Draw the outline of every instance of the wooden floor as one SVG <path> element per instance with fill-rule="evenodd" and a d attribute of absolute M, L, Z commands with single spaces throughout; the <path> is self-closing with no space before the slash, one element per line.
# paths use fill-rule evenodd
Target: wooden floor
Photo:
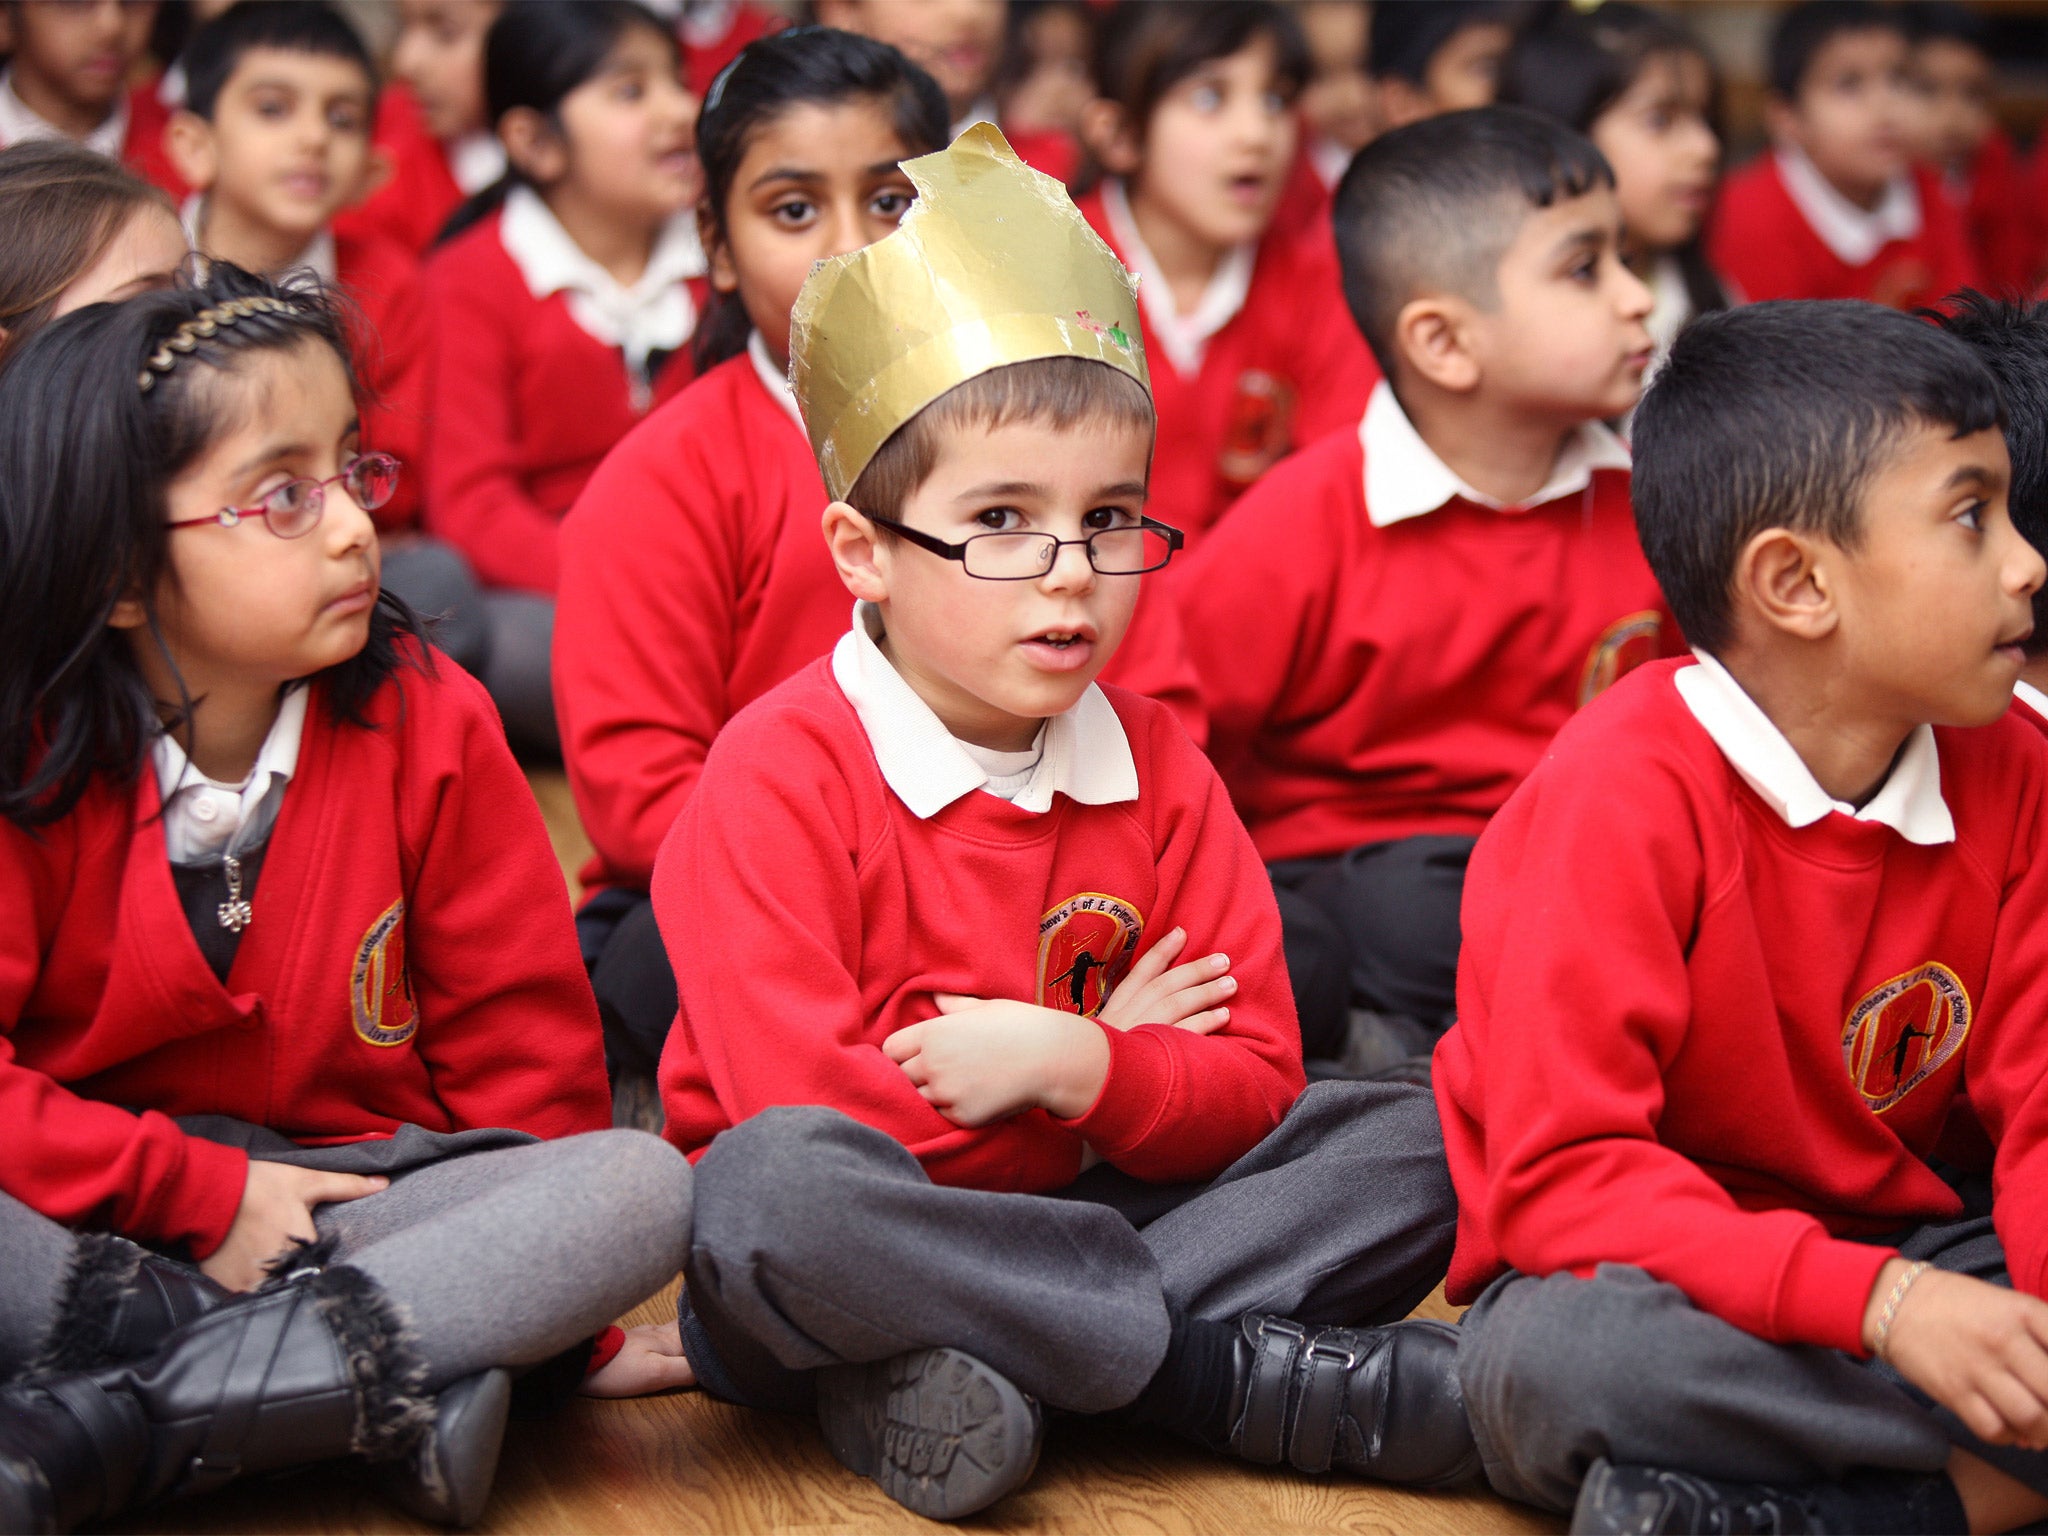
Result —
<path fill-rule="evenodd" d="M 731 1408 L 693 1392 L 625 1402 L 579 1400 L 546 1421 L 513 1424 L 483 1532 L 656 1534 L 889 1531 L 938 1528 L 913 1516 L 832 1460 L 809 1422 Z M 1419 1495 L 1342 1479 L 1315 1479 L 1228 1462 L 1155 1432 L 1071 1421 L 1052 1427 L 1039 1471 L 1025 1488 L 961 1529 L 994 1532 L 1127 1532 L 1150 1536 L 1233 1536 L 1249 1532 L 1345 1533 L 1349 1536 L 1440 1536 L 1469 1532 L 1558 1532 L 1562 1522 L 1484 1495 Z M 341 1469 L 230 1488 L 206 1499 L 161 1509 L 120 1528 L 141 1532 L 408 1532 L 432 1530 L 380 1503 Z M 570 878 L 588 851 L 560 774 L 529 774 Z M 674 1316 L 674 1287 L 624 1321 L 655 1321 Z M 1454 1317 L 1438 1293 L 1418 1315 Z"/>

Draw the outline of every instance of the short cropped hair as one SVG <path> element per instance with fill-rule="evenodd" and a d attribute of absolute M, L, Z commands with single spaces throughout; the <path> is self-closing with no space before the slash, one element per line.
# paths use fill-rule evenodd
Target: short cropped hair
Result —
<path fill-rule="evenodd" d="M 898 428 L 875 454 L 848 493 L 846 502 L 865 514 L 899 519 L 903 505 L 932 473 L 947 435 L 971 427 L 990 429 L 1018 422 L 1039 422 L 1059 430 L 1094 420 L 1153 432 L 1156 420 L 1151 398 L 1140 384 L 1120 370 L 1086 358 L 1058 355 L 995 368 L 957 385 Z"/>
<path fill-rule="evenodd" d="M 1997 379 L 2006 410 L 2005 435 L 2011 461 L 2010 514 L 2015 527 L 2036 549 L 2048 554 L 2048 303 L 1989 298 L 1972 290 L 1946 301 L 1945 310 L 1923 312 L 1969 347 Z M 2035 632 L 2027 647 L 2032 654 L 2048 653 L 2048 588 L 2034 594 Z"/>
<path fill-rule="evenodd" d="M 1429 65 L 1439 51 L 1460 32 L 1472 26 L 1513 23 L 1518 8 L 1507 0 L 1379 0 L 1373 6 L 1369 26 L 1366 72 L 1374 79 L 1399 78 L 1418 86 L 1425 85 Z"/>
<path fill-rule="evenodd" d="M 1847 550 L 1861 547 L 1864 492 L 1907 432 L 1927 425 L 1962 437 L 2003 423 L 2000 389 L 1990 369 L 1962 341 L 1923 321 L 1869 302 L 1778 300 L 1702 316 L 1683 332 L 1634 415 L 1632 499 L 1643 550 L 1688 640 L 1711 654 L 1722 651 L 1733 637 L 1733 576 L 1741 549 L 1757 534 L 1773 527 L 1819 535 Z"/>
<path fill-rule="evenodd" d="M 248 52 L 260 48 L 344 59 L 361 67 L 374 105 L 380 83 L 375 62 L 355 28 L 331 5 L 304 0 L 242 0 L 194 32 L 181 55 L 187 78 L 186 109 L 211 122 L 222 90 Z"/>
<path fill-rule="evenodd" d="M 1451 291 L 1488 309 L 1498 302 L 1497 275 L 1500 262 L 1530 212 L 1614 184 L 1613 171 L 1586 136 L 1542 114 L 1522 107 L 1491 106 L 1438 115 L 1383 134 L 1356 155 L 1337 188 L 1333 212 L 1345 297 L 1351 313 L 1388 378 L 1395 377 L 1394 325 L 1403 306 L 1424 291 Z"/>
<path fill-rule="evenodd" d="M 1773 93 L 1787 102 L 1796 100 L 1815 58 L 1828 43 L 1845 34 L 1887 30 L 1904 38 L 1906 28 L 1897 14 L 1875 0 L 1806 0 L 1785 9 L 1771 38 L 1768 54 L 1768 82 Z"/>

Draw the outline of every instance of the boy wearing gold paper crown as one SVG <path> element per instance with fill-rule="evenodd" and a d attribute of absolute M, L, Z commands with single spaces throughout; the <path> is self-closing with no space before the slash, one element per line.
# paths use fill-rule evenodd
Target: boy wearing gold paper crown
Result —
<path fill-rule="evenodd" d="M 1444 1487 L 1478 1470 L 1452 1370 L 1456 1335 L 1442 1324 L 1400 1321 L 1442 1275 L 1454 1216 L 1429 1099 L 1398 1084 L 1321 1084 L 1306 1093 L 1270 885 L 1212 770 L 1162 705 L 1092 682 L 1129 624 L 1142 572 L 1164 565 L 1179 537 L 1141 515 L 1154 425 L 1131 280 L 1051 180 L 1025 169 L 985 124 L 943 153 L 906 163 L 921 197 L 895 235 L 817 269 L 798 303 L 791 343 L 794 384 L 832 501 L 823 530 L 856 609 L 837 650 L 739 714 L 722 735 L 654 870 L 653 899 L 682 997 L 659 1073 L 669 1137 L 700 1163 L 682 1339 L 705 1387 L 741 1404 L 816 1410 L 834 1453 L 919 1514 L 952 1519 L 988 1505 L 1029 1477 L 1040 1443 L 1040 1405 L 1154 1422 L 1249 1459 Z"/>

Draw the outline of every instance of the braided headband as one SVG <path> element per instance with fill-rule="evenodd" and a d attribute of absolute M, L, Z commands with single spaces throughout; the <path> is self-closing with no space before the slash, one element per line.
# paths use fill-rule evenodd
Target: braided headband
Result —
<path fill-rule="evenodd" d="M 181 358 L 194 352 L 202 341 L 212 337 L 222 328 L 254 315 L 273 314 L 296 316 L 305 313 L 300 307 L 284 300 L 259 295 L 234 299 L 206 309 L 191 320 L 184 323 L 146 359 L 144 368 L 137 375 L 138 388 L 145 394 L 152 389 L 158 376 L 170 374 Z"/>

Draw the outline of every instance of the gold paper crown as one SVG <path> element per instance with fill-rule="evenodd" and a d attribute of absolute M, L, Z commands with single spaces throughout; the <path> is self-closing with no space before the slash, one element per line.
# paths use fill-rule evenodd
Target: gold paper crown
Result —
<path fill-rule="evenodd" d="M 884 442 L 916 414 L 955 386 L 996 368 L 1044 357 L 1071 356 L 1102 362 L 1129 375 L 1149 391 L 1133 277 L 1087 224 L 1059 182 L 1024 165 L 993 124 L 971 126 L 946 150 L 903 163 L 919 195 L 895 232 L 862 250 L 821 262 L 806 281 L 793 310 L 790 343 L 792 383 L 824 481 L 833 497 L 842 500 Z"/>

